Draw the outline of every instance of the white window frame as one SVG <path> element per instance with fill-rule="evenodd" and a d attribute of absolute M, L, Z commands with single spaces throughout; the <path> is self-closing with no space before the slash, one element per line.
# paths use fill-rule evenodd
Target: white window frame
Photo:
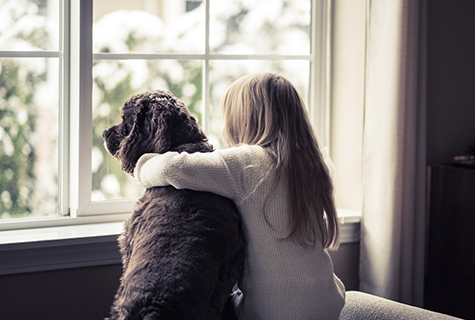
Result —
<path fill-rule="evenodd" d="M 209 19 L 210 5 L 208 0 L 203 0 L 206 7 L 205 52 L 201 54 L 170 54 L 130 53 L 122 54 L 92 53 L 93 0 L 62 0 L 61 5 L 62 15 L 62 35 L 65 35 L 58 52 L 4 52 L 0 57 L 7 55 L 17 57 L 34 56 L 61 57 L 61 76 L 59 144 L 59 189 L 58 217 L 15 219 L 0 221 L 0 230 L 31 228 L 65 225 L 122 221 L 128 217 L 137 199 L 128 199 L 95 201 L 91 201 L 92 184 L 91 163 L 92 141 L 92 95 L 93 79 L 92 72 L 93 60 L 110 59 L 180 59 L 185 60 L 198 59 L 204 61 L 203 79 L 204 89 L 203 129 L 208 132 L 209 124 L 207 120 L 210 110 L 209 62 L 215 59 L 226 60 L 240 60 L 244 59 L 263 60 L 304 60 L 310 62 L 309 112 L 321 146 L 329 146 L 330 105 L 331 37 L 332 0 L 312 0 L 311 39 L 311 53 L 307 55 L 227 55 L 210 53 L 209 42 Z"/>

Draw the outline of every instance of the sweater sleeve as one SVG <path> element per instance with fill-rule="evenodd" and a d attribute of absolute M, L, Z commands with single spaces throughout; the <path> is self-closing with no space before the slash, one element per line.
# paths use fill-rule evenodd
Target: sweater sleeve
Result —
<path fill-rule="evenodd" d="M 134 171 L 134 176 L 141 185 L 146 188 L 157 186 L 165 186 L 170 185 L 178 189 L 187 189 L 210 192 L 236 200 L 241 199 L 245 196 L 246 192 L 245 178 L 246 172 L 255 168 L 256 158 L 260 158 L 260 154 L 266 153 L 261 147 L 240 146 L 240 147 L 219 150 L 209 153 L 195 153 L 189 154 L 185 152 L 180 153 L 172 152 L 168 152 L 164 154 L 145 154 L 138 161 Z"/>

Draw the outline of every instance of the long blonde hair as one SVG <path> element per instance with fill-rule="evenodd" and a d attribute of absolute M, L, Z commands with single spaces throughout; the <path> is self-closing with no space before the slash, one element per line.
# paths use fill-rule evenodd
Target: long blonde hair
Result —
<path fill-rule="evenodd" d="M 318 146 L 317 140 L 311 126 L 306 108 L 302 99 L 293 85 L 285 78 L 276 74 L 266 73 L 242 77 L 232 84 L 221 100 L 221 108 L 225 119 L 224 138 L 229 146 L 235 146 L 243 144 L 263 146 L 274 159 L 276 177 L 273 190 L 282 177 L 287 184 L 290 204 L 289 221 L 290 230 L 287 237 L 282 240 L 291 238 L 303 247 L 315 246 L 317 239 L 317 225 L 320 230 L 323 248 L 335 249 L 339 246 L 339 223 L 334 202 L 333 191 L 333 185 L 329 172 Z"/>

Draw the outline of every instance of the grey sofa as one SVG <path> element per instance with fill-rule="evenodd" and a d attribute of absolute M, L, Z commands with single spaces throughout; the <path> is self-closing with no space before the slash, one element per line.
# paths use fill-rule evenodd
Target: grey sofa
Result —
<path fill-rule="evenodd" d="M 340 316 L 340 320 L 413 320 L 424 320 L 428 319 L 433 320 L 451 320 L 460 319 L 454 317 L 411 306 L 357 291 L 348 291 L 346 294 L 346 302 Z"/>

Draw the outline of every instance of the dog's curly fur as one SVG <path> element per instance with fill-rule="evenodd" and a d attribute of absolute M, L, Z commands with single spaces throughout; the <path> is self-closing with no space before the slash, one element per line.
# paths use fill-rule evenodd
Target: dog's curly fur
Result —
<path fill-rule="evenodd" d="M 125 224 L 119 243 L 123 265 L 123 272 L 120 285 L 111 309 L 111 319 L 174 319 L 212 320 L 221 318 L 225 303 L 238 279 L 244 258 L 244 238 L 241 221 L 236 207 L 232 201 L 211 193 L 188 190 L 177 190 L 171 186 L 149 188 L 136 204 L 132 216 Z M 137 161 L 143 153 L 163 153 L 168 151 L 189 152 L 212 152 L 213 148 L 195 119 L 181 101 L 167 91 L 157 90 L 134 95 L 124 105 L 121 111 L 122 122 L 104 131 L 103 135 L 108 152 L 119 160 L 124 171 L 132 175 Z"/>

